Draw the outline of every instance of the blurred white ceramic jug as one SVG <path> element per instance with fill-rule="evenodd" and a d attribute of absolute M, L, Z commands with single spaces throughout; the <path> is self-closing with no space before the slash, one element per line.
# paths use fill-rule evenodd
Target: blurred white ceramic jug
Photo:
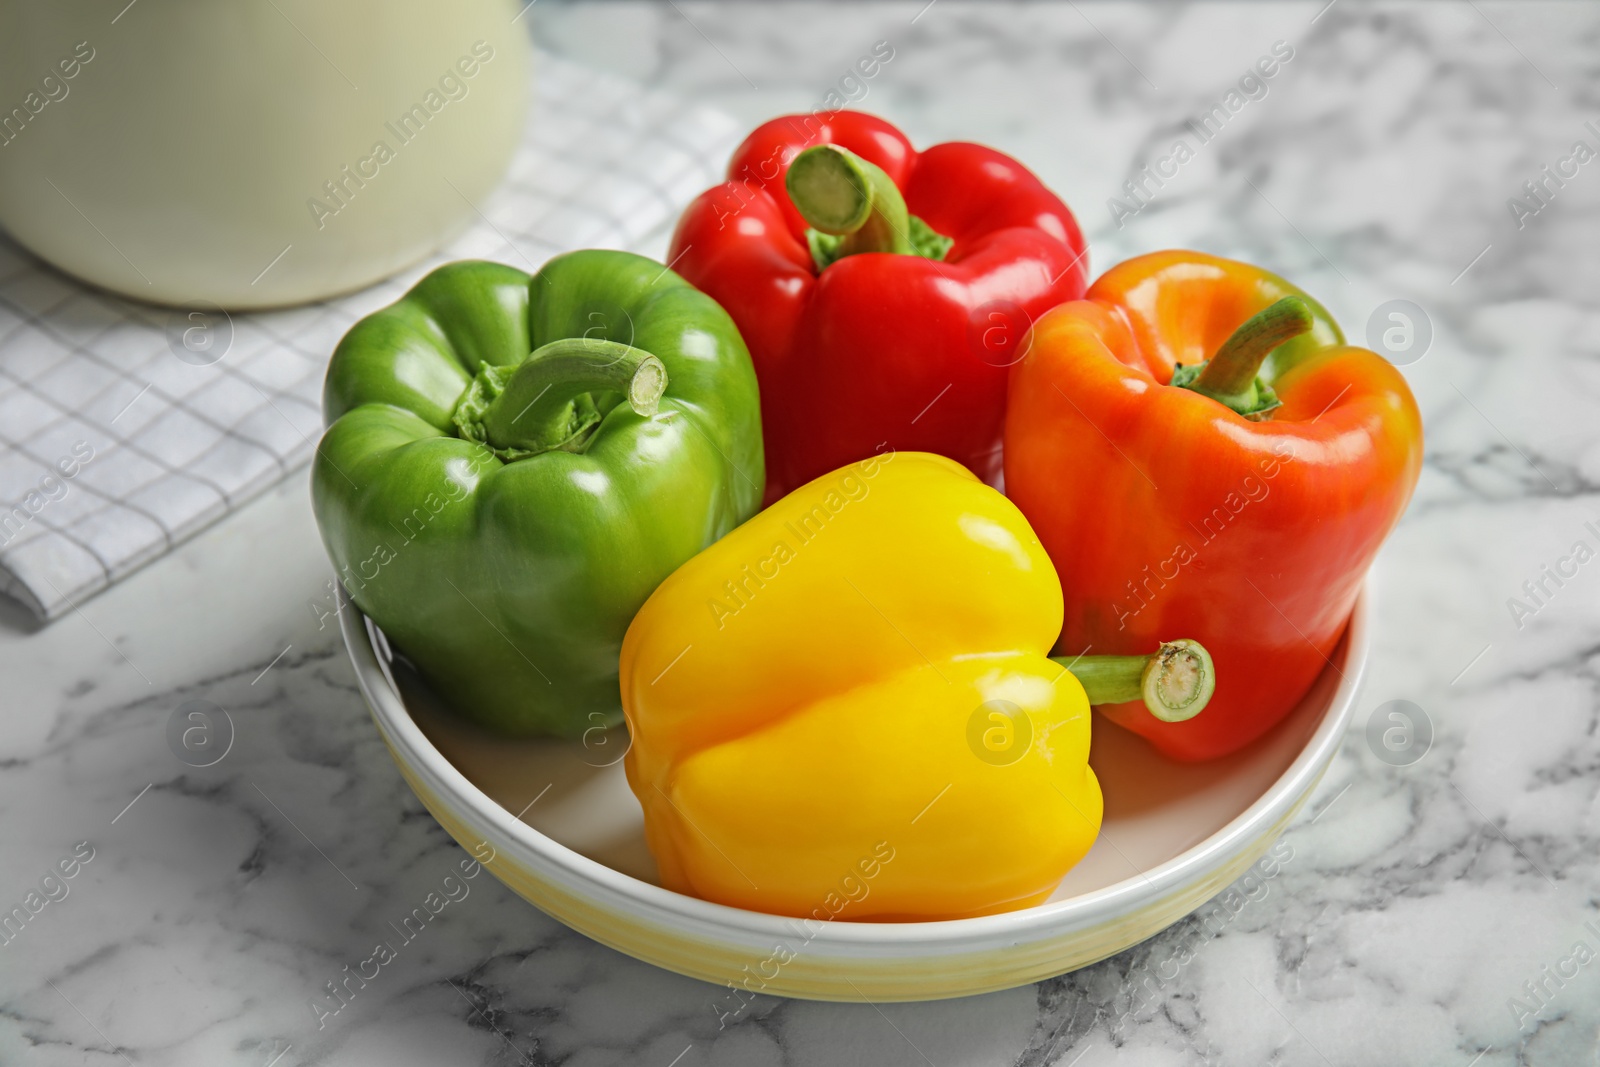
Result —
<path fill-rule="evenodd" d="M 253 308 L 300 303 L 365 286 L 425 257 L 464 225 L 504 172 L 518 143 L 530 90 L 527 27 L 516 0 L 106 0 L 0 0 L 0 226 L 27 248 L 68 273 L 128 296 L 161 303 Z"/>

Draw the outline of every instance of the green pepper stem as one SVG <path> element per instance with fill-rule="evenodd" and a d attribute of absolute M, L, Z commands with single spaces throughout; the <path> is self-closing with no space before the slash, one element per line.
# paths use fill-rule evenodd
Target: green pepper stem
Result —
<path fill-rule="evenodd" d="M 1263 411 L 1264 384 L 1259 382 L 1258 376 L 1261 366 L 1274 349 L 1292 339 L 1310 331 L 1315 326 L 1311 308 L 1303 298 L 1291 295 L 1281 299 L 1254 315 L 1234 331 L 1186 387 L 1221 402 L 1239 414 L 1248 415 Z"/>
<path fill-rule="evenodd" d="M 792 202 L 810 226 L 821 233 L 843 237 L 838 248 L 838 257 L 865 252 L 913 253 L 908 210 L 900 190 L 882 169 L 839 145 L 816 145 L 799 153 L 789 165 L 785 184 Z"/>
<path fill-rule="evenodd" d="M 484 366 L 452 416 L 463 438 L 478 441 L 508 460 L 553 450 L 582 451 L 603 416 L 589 394 L 623 391 L 633 411 L 647 417 L 655 414 L 667 384 L 666 369 L 656 356 L 628 345 L 602 339 L 578 337 L 555 340 L 533 351 L 523 362 L 514 366 Z"/>
<path fill-rule="evenodd" d="M 1083 687 L 1091 704 L 1117 704 L 1141 699 L 1154 717 L 1164 722 L 1182 722 L 1201 713 L 1215 689 L 1215 667 L 1207 650 L 1197 641 L 1182 639 L 1163 643 L 1153 655 L 1051 657 L 1054 661 L 1069 669 Z"/>

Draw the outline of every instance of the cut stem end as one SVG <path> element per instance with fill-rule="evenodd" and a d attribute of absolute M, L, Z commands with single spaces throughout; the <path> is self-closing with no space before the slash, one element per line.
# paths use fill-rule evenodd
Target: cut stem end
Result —
<path fill-rule="evenodd" d="M 503 460 L 511 461 L 554 450 L 581 452 L 586 448 L 605 415 L 595 397 L 622 392 L 633 411 L 646 418 L 655 415 L 668 383 L 666 368 L 654 354 L 623 344 L 597 338 L 563 338 L 541 346 L 517 366 L 483 366 L 451 415 L 460 437 L 483 444 Z"/>
<path fill-rule="evenodd" d="M 640 363 L 629 384 L 628 397 L 630 406 L 636 414 L 647 418 L 656 415 L 667 384 L 667 374 L 664 366 L 655 355 L 648 355 Z"/>
<path fill-rule="evenodd" d="M 1215 689 L 1215 668 L 1209 653 L 1199 642 L 1184 639 L 1162 643 L 1154 655 L 1053 657 L 1054 661 L 1068 668 L 1082 685 L 1091 705 L 1114 704 L 1141 701 L 1157 720 L 1171 723 L 1182 722 L 1199 714 L 1207 704 Z"/>
<path fill-rule="evenodd" d="M 1199 642 L 1184 639 L 1163 643 L 1144 669 L 1141 681 L 1141 694 L 1147 707 L 1158 720 L 1174 723 L 1185 721 L 1199 714 L 1207 704 L 1215 689 L 1215 667 L 1208 652 Z"/>
<path fill-rule="evenodd" d="M 834 261 L 845 256 L 868 252 L 907 254 L 916 252 L 911 239 L 910 217 L 902 194 L 884 170 L 843 147 L 831 143 L 806 148 L 790 162 L 785 181 L 790 200 L 814 232 L 811 238 L 814 258 Z"/>
<path fill-rule="evenodd" d="M 823 233 L 837 236 L 857 232 L 867 221 L 874 205 L 874 182 L 867 168 L 879 169 L 838 145 L 825 144 L 806 149 L 791 161 L 786 178 L 786 185 L 791 200 L 809 225 Z"/>

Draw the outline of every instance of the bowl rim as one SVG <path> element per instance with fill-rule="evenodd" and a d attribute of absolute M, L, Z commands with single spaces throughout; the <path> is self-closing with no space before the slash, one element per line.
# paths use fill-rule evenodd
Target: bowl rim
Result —
<path fill-rule="evenodd" d="M 1325 714 L 1292 762 L 1252 804 L 1217 831 L 1155 867 L 1091 892 L 1014 911 L 971 918 L 909 922 L 814 922 L 807 932 L 808 950 L 832 948 L 848 953 L 865 947 L 952 948 L 968 942 L 1001 943 L 1096 926 L 1182 889 L 1255 841 L 1290 814 L 1315 785 L 1342 743 L 1368 665 L 1370 591 L 1362 588 L 1336 650 L 1343 648 L 1343 665 L 1329 664 L 1341 675 Z M 410 716 L 388 666 L 374 646 L 387 640 L 376 625 L 348 601 L 339 622 L 359 683 L 382 734 L 459 807 L 488 822 L 496 832 L 571 878 L 648 909 L 637 917 L 665 925 L 691 924 L 722 939 L 764 941 L 770 938 L 792 938 L 802 918 L 748 910 L 691 897 L 619 872 L 566 846 L 519 819 L 477 787 L 436 748 Z"/>

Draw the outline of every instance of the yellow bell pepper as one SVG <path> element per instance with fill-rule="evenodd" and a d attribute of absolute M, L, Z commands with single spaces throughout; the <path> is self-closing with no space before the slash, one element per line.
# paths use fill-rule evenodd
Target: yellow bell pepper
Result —
<path fill-rule="evenodd" d="M 1100 786 L 1088 764 L 1091 684 L 1097 702 L 1141 698 L 1161 717 L 1188 718 L 1207 700 L 1213 678 L 1204 650 L 1188 642 L 1169 644 L 1152 657 L 1081 657 L 1071 672 L 1046 656 L 1063 627 L 1063 595 L 1054 568 L 1020 511 L 954 461 L 924 453 L 889 453 L 842 468 L 791 493 L 683 565 L 645 603 L 625 635 L 620 688 L 633 743 L 625 761 L 628 779 L 643 808 L 648 843 L 668 888 L 733 906 L 821 920 L 934 920 L 1000 912 L 1042 902 L 1093 843 L 1103 814 Z"/>

